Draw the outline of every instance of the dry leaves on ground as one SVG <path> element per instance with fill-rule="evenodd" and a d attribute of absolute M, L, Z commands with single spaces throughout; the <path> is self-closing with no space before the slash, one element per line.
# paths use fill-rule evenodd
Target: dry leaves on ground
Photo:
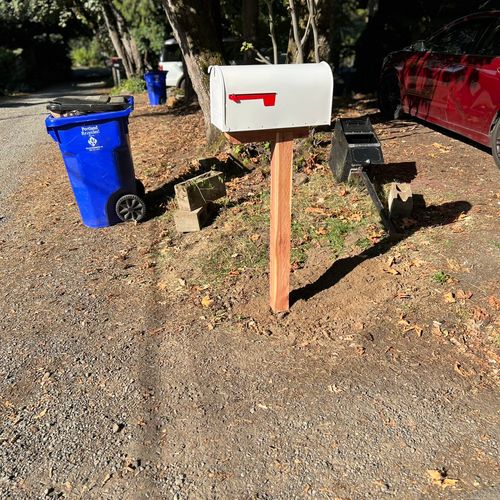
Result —
<path fill-rule="evenodd" d="M 458 483 L 458 479 L 448 478 L 446 472 L 438 470 L 427 470 L 427 473 L 431 480 L 432 484 L 439 486 L 444 489 L 448 487 L 453 487 Z"/>

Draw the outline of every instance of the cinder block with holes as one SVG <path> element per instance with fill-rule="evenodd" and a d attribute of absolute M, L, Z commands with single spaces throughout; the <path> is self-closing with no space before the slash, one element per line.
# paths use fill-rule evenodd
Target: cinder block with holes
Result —
<path fill-rule="evenodd" d="M 212 202 L 226 195 L 226 188 L 223 179 L 223 173 L 216 171 L 212 171 L 197 176 L 193 178 L 178 184 L 174 187 L 179 210 L 191 212 L 205 206 L 208 202 Z"/>

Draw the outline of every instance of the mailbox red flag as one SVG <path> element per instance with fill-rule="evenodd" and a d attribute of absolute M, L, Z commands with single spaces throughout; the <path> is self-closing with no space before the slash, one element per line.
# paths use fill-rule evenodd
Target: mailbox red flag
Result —
<path fill-rule="evenodd" d="M 276 93 L 254 93 L 252 94 L 229 94 L 228 97 L 231 100 L 236 103 L 239 103 L 244 100 L 255 100 L 262 99 L 265 106 L 275 106 L 276 97 Z"/>

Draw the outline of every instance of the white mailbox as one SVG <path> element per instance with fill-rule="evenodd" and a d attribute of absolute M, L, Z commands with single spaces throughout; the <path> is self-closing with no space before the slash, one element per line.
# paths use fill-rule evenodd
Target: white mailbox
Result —
<path fill-rule="evenodd" d="M 211 123 L 224 132 L 231 132 L 305 127 L 330 124 L 333 93 L 333 78 L 330 66 L 325 61 L 317 64 L 246 65 L 242 66 L 214 66 L 210 68 Z"/>

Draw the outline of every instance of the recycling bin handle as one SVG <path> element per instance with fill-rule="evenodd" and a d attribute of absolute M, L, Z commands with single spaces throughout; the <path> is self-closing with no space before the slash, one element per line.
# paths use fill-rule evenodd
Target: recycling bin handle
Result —
<path fill-rule="evenodd" d="M 124 96 L 124 97 L 129 105 L 132 111 L 134 108 L 134 97 L 131 95 L 126 95 L 128 96 Z"/>

